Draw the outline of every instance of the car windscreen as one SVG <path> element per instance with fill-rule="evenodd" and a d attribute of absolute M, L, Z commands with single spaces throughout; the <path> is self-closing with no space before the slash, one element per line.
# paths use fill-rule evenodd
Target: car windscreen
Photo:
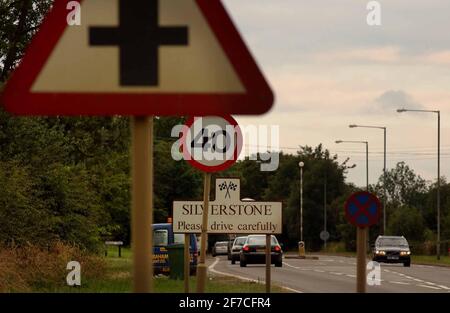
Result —
<path fill-rule="evenodd" d="M 266 243 L 266 237 L 264 236 L 252 236 L 248 237 L 246 244 L 251 245 L 265 245 Z M 278 244 L 278 243 L 275 237 L 271 237 L 271 244 L 274 245 Z"/>
<path fill-rule="evenodd" d="M 216 245 L 218 247 L 228 246 L 228 243 L 226 242 L 217 242 Z"/>
<path fill-rule="evenodd" d="M 392 247 L 396 247 L 400 246 L 403 247 L 407 247 L 408 245 L 406 239 L 402 238 L 382 238 L 377 241 L 377 246 Z"/>
<path fill-rule="evenodd" d="M 167 229 L 158 229 L 153 231 L 153 246 L 156 247 L 164 247 L 168 246 L 169 240 L 169 234 Z"/>
<path fill-rule="evenodd" d="M 240 246 L 244 245 L 245 242 L 247 238 L 245 237 L 241 238 L 237 238 L 234 243 L 234 245 L 240 245 Z"/>

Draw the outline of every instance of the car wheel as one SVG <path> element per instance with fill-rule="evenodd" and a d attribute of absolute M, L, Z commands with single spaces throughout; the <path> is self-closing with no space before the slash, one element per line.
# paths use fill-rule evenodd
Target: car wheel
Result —
<path fill-rule="evenodd" d="M 246 267 L 247 263 L 246 265 L 246 262 L 241 260 L 240 263 L 240 267 Z"/>
<path fill-rule="evenodd" d="M 277 262 L 276 264 L 275 262 L 275 267 L 282 267 L 282 262 Z"/>
<path fill-rule="evenodd" d="M 408 262 L 404 262 L 404 265 L 403 263 L 404 267 L 410 267 L 410 261 L 406 261 Z"/>
<path fill-rule="evenodd" d="M 234 265 L 236 262 L 236 260 L 232 258 L 231 263 L 232 264 Z"/>

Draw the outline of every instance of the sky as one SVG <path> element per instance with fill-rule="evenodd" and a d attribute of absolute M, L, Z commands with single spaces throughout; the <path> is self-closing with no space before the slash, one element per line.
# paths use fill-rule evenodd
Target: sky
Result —
<path fill-rule="evenodd" d="M 383 171 L 383 131 L 375 129 L 349 129 L 348 124 L 387 126 L 387 169 L 394 167 L 397 162 L 404 161 L 419 175 L 431 182 L 436 180 L 437 170 L 437 113 L 397 113 L 396 109 L 403 107 L 413 109 L 441 110 L 441 175 L 450 178 L 450 139 L 449 135 L 450 104 L 450 1 L 438 0 L 380 0 L 381 10 L 381 26 L 368 26 L 366 19 L 369 12 L 366 7 L 369 1 L 361 0 L 278 0 L 223 0 L 225 5 L 277 96 L 273 109 L 263 116 L 251 117 L 236 116 L 241 125 L 280 125 L 280 145 L 285 152 L 295 153 L 300 145 L 316 146 L 321 143 L 342 161 L 350 156 L 350 164 L 356 164 L 356 168 L 350 169 L 347 176 L 348 181 L 360 186 L 365 185 L 365 146 L 361 144 L 335 144 L 336 140 L 361 140 L 369 142 L 369 183 L 375 183 Z"/>

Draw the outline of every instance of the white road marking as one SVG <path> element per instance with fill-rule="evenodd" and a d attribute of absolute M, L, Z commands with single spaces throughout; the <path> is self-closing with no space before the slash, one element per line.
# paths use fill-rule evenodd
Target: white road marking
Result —
<path fill-rule="evenodd" d="M 339 275 L 343 275 L 343 273 L 337 272 L 330 272 L 330 274 L 341 276 Z"/>
<path fill-rule="evenodd" d="M 403 282 L 393 281 L 389 281 L 389 283 L 396 284 L 407 285 L 411 285 L 409 283 Z"/>
<path fill-rule="evenodd" d="M 406 274 L 393 271 L 389 271 L 392 273 L 400 276 L 406 279 L 412 280 L 414 281 L 424 283 L 416 285 L 419 286 L 427 288 L 440 290 L 442 289 L 446 290 L 450 290 L 447 286 L 441 285 L 436 284 L 436 283 L 424 281 L 425 280 L 420 279 L 410 276 L 406 275 Z"/>
<path fill-rule="evenodd" d="M 288 264 L 290 263 L 283 262 L 283 264 L 289 267 L 296 269 L 300 269 L 300 267 L 298 267 Z"/>
<path fill-rule="evenodd" d="M 295 293 L 303 293 L 303 292 L 289 287 L 283 286 L 282 287 L 282 288 L 292 292 Z"/>
<path fill-rule="evenodd" d="M 316 269 L 313 271 L 320 273 L 325 273 L 325 271 Z"/>
<path fill-rule="evenodd" d="M 265 284 L 265 280 L 257 280 L 229 273 L 222 272 L 215 269 L 214 267 L 219 263 L 220 260 L 217 256 L 216 259 L 208 268 L 209 271 L 216 274 L 236 278 L 240 280 L 247 281 L 260 284 Z M 302 293 L 304 292 L 288 287 L 284 286 L 280 286 L 281 288 L 297 293 Z"/>
<path fill-rule="evenodd" d="M 356 275 L 348 274 L 345 276 L 352 278 L 356 278 Z"/>
<path fill-rule="evenodd" d="M 437 290 L 441 290 L 439 289 L 441 288 L 432 286 L 427 285 L 419 284 L 416 286 L 425 287 L 423 288 L 428 288 Z"/>

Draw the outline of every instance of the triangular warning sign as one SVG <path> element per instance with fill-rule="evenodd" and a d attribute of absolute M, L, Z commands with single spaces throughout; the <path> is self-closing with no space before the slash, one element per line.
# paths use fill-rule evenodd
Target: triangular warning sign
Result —
<path fill-rule="evenodd" d="M 33 115 L 214 115 L 227 114 L 261 114 L 269 110 L 273 103 L 273 95 L 271 90 L 227 13 L 220 0 L 80 0 L 81 25 L 68 26 L 68 15 L 73 12 L 67 8 L 68 0 L 56 0 L 53 8 L 44 21 L 21 63 L 7 84 L 3 95 L 7 110 L 16 114 Z"/>

